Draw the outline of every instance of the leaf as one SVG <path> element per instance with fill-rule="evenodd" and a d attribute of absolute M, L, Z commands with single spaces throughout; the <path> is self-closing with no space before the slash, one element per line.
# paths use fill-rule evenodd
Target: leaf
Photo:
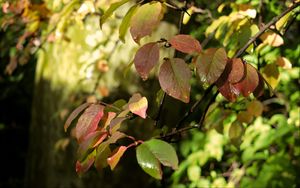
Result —
<path fill-rule="evenodd" d="M 230 126 L 228 134 L 230 140 L 232 144 L 236 146 L 237 148 L 241 143 L 241 137 L 243 136 L 244 132 L 244 128 L 242 124 L 240 122 L 236 121 L 234 122 L 230 125 Z"/>
<path fill-rule="evenodd" d="M 127 117 L 115 117 L 117 118 L 113 119 L 109 125 L 110 129 L 110 132 L 114 133 L 115 132 L 118 130 L 119 130 L 120 127 L 122 122 L 127 119 L 125 118 Z"/>
<path fill-rule="evenodd" d="M 258 72 L 256 73 L 258 73 L 259 81 L 258 85 L 253 92 L 254 96 L 257 98 L 261 96 L 262 94 L 263 96 L 264 91 L 264 87 L 265 81 L 261 74 Z"/>
<path fill-rule="evenodd" d="M 102 29 L 102 26 L 108 18 L 112 15 L 114 11 L 124 4 L 130 1 L 131 0 L 122 0 L 118 2 L 116 2 L 111 4 L 109 8 L 104 13 L 100 18 L 100 26 Z"/>
<path fill-rule="evenodd" d="M 246 64 L 246 74 L 243 80 L 238 83 L 233 85 L 236 90 L 240 92 L 241 92 L 244 97 L 248 97 L 250 94 L 251 93 L 255 90 L 259 83 L 259 78 L 257 70 L 252 66 L 250 64 Z"/>
<path fill-rule="evenodd" d="M 243 62 L 240 58 L 233 58 L 232 61 L 232 65 L 231 70 L 228 77 L 228 81 L 233 84 L 240 82 L 244 77 L 246 73 L 246 68 Z"/>
<path fill-rule="evenodd" d="M 199 76 L 203 82 L 207 82 L 211 84 L 215 82 L 220 77 L 224 70 L 226 66 L 227 62 L 227 57 L 226 52 L 224 48 L 223 48 L 216 49 L 208 49 L 205 53 L 200 55 L 197 59 L 197 71 Z"/>
<path fill-rule="evenodd" d="M 126 136 L 124 133 L 117 131 L 113 133 L 107 140 L 103 142 L 98 146 L 96 150 L 95 167 L 99 170 L 107 166 L 107 159 L 110 155 L 111 153 L 111 149 L 110 151 L 109 145 L 114 143 L 118 141 L 120 139 L 125 137 Z"/>
<path fill-rule="evenodd" d="M 123 18 L 119 28 L 119 39 L 123 42 L 125 42 L 125 38 L 128 28 L 129 28 L 131 19 L 133 15 L 136 11 L 138 7 L 138 5 L 135 5 L 133 6 L 128 10 L 126 14 Z"/>
<path fill-rule="evenodd" d="M 125 146 L 121 146 L 115 149 L 117 150 L 114 151 L 112 156 L 108 158 L 107 157 L 107 162 L 111 169 L 112 170 L 114 170 L 115 167 L 118 163 L 120 159 L 124 153 L 127 149 L 127 147 Z"/>
<path fill-rule="evenodd" d="M 150 2 L 152 3 L 147 3 L 138 8 L 136 12 L 133 15 L 131 19 L 130 28 L 130 32 L 134 41 L 139 44 L 140 39 L 145 36 L 150 35 L 152 32 L 158 25 L 163 16 L 163 8 L 161 3 L 159 2 Z"/>
<path fill-rule="evenodd" d="M 168 143 L 164 141 L 156 139 L 152 139 L 143 143 L 144 144 L 145 144 L 154 156 L 165 166 L 171 167 L 174 170 L 178 168 L 178 160 L 177 155 L 174 148 Z"/>
<path fill-rule="evenodd" d="M 216 82 L 217 87 L 220 92 L 225 98 L 231 102 L 234 102 L 236 100 L 240 93 L 241 92 L 237 90 L 232 84 L 228 82 L 228 81 L 227 79 L 225 83 Z"/>
<path fill-rule="evenodd" d="M 152 42 L 144 45 L 140 48 L 139 49 L 135 55 L 134 60 L 134 64 L 137 71 L 143 80 L 147 80 L 150 72 L 157 63 L 158 63 L 159 59 L 159 47 L 157 43 L 156 42 Z"/>
<path fill-rule="evenodd" d="M 248 113 L 256 117 L 258 117 L 262 115 L 263 110 L 264 106 L 263 105 L 260 101 L 254 100 L 252 101 L 247 105 L 247 109 Z"/>
<path fill-rule="evenodd" d="M 153 177 L 157 179 L 162 179 L 162 172 L 160 163 L 156 158 L 154 155 L 145 144 L 140 144 L 136 149 L 136 155 L 138 163 L 143 170 L 148 174 Z"/>
<path fill-rule="evenodd" d="M 193 53 L 199 53 L 202 51 L 201 46 L 198 40 L 194 39 L 192 36 L 188 35 L 185 35 L 181 34 L 173 37 L 169 40 L 169 44 L 170 43 L 172 47 L 181 52 L 190 54 Z"/>
<path fill-rule="evenodd" d="M 262 74 L 264 78 L 272 88 L 273 89 L 275 89 L 279 82 L 279 77 L 280 75 L 277 65 L 274 63 L 270 64 L 269 64 L 264 67 L 263 72 Z"/>
<path fill-rule="evenodd" d="M 278 57 L 276 61 L 277 65 L 285 69 L 291 69 L 292 68 L 292 64 L 291 63 L 287 58 L 283 57 L 279 56 L 281 57 Z"/>
<path fill-rule="evenodd" d="M 83 161 L 77 161 L 76 164 L 76 170 L 77 174 L 82 175 L 84 173 L 88 171 L 88 170 L 94 162 L 95 160 L 95 152 L 90 153 Z"/>
<path fill-rule="evenodd" d="M 188 65 L 185 63 L 183 59 L 177 58 L 173 58 L 175 59 L 166 59 L 160 68 L 159 77 L 159 82 L 162 89 L 164 91 L 169 95 L 186 103 L 188 103 L 190 99 L 190 91 L 191 87 L 189 82 L 191 78 L 192 75 Z"/>
<path fill-rule="evenodd" d="M 84 137 L 90 133 L 94 131 L 98 128 L 98 124 L 101 119 L 103 115 L 104 106 L 96 104 L 93 104 L 89 106 L 80 117 L 77 123 L 75 131 L 76 131 L 76 137 L 79 142 L 81 142 Z"/>
<path fill-rule="evenodd" d="M 276 47 L 280 46 L 284 44 L 283 38 L 279 35 L 273 32 L 269 31 L 270 32 L 266 32 L 261 35 L 260 38 L 263 42 L 264 43 L 266 43 L 270 45 L 271 46 Z"/>
<path fill-rule="evenodd" d="M 89 149 L 92 149 L 96 147 L 108 136 L 107 132 L 95 131 L 86 136 L 82 142 L 80 144 L 77 152 L 79 156 L 80 160 L 81 159 L 85 156 Z"/>
<path fill-rule="evenodd" d="M 83 104 L 78 107 L 70 114 L 65 123 L 64 128 L 65 132 L 66 132 L 68 128 L 71 124 L 74 119 L 85 109 L 90 105 L 92 104 L 89 103 L 85 103 Z"/>
<path fill-rule="evenodd" d="M 128 108 L 132 113 L 137 115 L 145 119 L 147 115 L 146 116 L 146 111 L 148 107 L 148 102 L 146 98 L 147 97 L 142 97 L 140 94 L 136 93 L 130 99 L 128 103 Z"/>

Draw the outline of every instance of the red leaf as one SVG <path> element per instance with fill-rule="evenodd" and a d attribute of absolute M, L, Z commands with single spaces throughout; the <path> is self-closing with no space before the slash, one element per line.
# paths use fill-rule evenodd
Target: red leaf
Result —
<path fill-rule="evenodd" d="M 88 107 L 80 117 L 77 123 L 76 128 L 76 138 L 77 138 L 79 142 L 81 142 L 85 136 L 94 131 L 98 128 L 98 124 L 101 119 L 103 115 L 104 106 L 96 104 L 92 104 L 92 105 Z"/>
<path fill-rule="evenodd" d="M 186 103 L 188 103 L 190 98 L 190 91 L 191 87 L 189 82 L 191 78 L 192 75 L 188 65 L 185 63 L 183 59 L 177 58 L 173 58 L 175 59 L 166 59 L 164 63 L 162 65 L 160 69 L 159 76 L 159 82 L 162 89 L 164 91 L 169 95 Z"/>
<path fill-rule="evenodd" d="M 252 66 L 250 64 L 246 64 L 246 74 L 244 79 L 238 83 L 233 85 L 237 90 L 241 92 L 244 97 L 248 97 L 255 89 L 259 84 L 259 78 L 257 70 Z"/>
<path fill-rule="evenodd" d="M 183 52 L 184 53 L 199 53 L 202 51 L 201 46 L 198 40 L 194 39 L 192 36 L 188 35 L 185 35 L 181 34 L 173 37 L 169 40 L 169 42 L 172 46 L 174 48 L 179 51 Z"/>
<path fill-rule="evenodd" d="M 150 42 L 152 43 L 148 43 L 141 47 L 137 52 L 134 59 L 134 64 L 137 71 L 143 80 L 145 80 L 147 79 L 150 72 L 157 63 L 158 63 L 159 59 L 159 48 L 157 43 L 155 42 Z"/>
<path fill-rule="evenodd" d="M 227 62 L 227 58 L 226 51 L 222 48 L 216 49 L 218 50 L 211 48 L 213 49 L 208 49 L 205 53 L 200 55 L 197 59 L 197 71 L 199 76 L 203 82 L 207 82 L 211 84 L 217 81 L 218 78 L 220 77 L 224 70 L 226 66 Z"/>
<path fill-rule="evenodd" d="M 107 162 L 109 165 L 112 171 L 118 163 L 120 159 L 124 153 L 127 149 L 127 147 L 125 146 L 121 146 L 119 147 L 114 151 L 112 156 L 108 158 L 107 157 Z"/>
<path fill-rule="evenodd" d="M 218 89 L 223 96 L 228 100 L 232 102 L 233 102 L 237 99 L 237 95 L 238 96 L 240 92 L 234 87 L 233 86 L 232 84 L 227 81 L 226 82 L 221 84 L 218 81 L 216 84 L 218 88 Z"/>
<path fill-rule="evenodd" d="M 231 70 L 228 77 L 228 81 L 233 84 L 240 82 L 245 76 L 246 74 L 246 68 L 243 62 L 240 58 L 233 58 L 231 64 L 232 62 L 231 69 Z"/>
<path fill-rule="evenodd" d="M 146 98 L 147 97 L 142 97 L 140 94 L 136 93 L 130 99 L 128 103 L 128 107 L 129 109 L 132 113 L 137 115 L 145 119 L 147 115 L 146 112 L 146 111 L 148 107 L 148 102 Z"/>
<path fill-rule="evenodd" d="M 71 124 L 74 119 L 85 109 L 90 105 L 92 104 L 89 103 L 85 103 L 81 105 L 74 110 L 70 115 L 66 121 L 64 126 L 64 130 L 67 131 L 68 128 Z"/>
<path fill-rule="evenodd" d="M 108 133 L 106 132 L 96 131 L 87 135 L 84 139 L 80 144 L 78 149 L 78 153 L 80 157 L 78 158 L 81 158 L 85 156 L 88 150 L 94 148 L 99 145 L 99 144 L 103 142 L 103 141 L 108 135 Z"/>
<path fill-rule="evenodd" d="M 139 44 L 140 39 L 145 36 L 150 35 L 152 32 L 158 25 L 163 16 L 163 8 L 161 3 L 159 2 L 151 2 L 145 4 L 138 8 L 134 15 L 133 15 L 131 19 L 130 32 L 134 41 Z"/>

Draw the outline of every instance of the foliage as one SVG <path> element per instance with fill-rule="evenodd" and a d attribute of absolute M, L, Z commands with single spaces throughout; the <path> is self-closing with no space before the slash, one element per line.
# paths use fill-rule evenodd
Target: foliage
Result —
<path fill-rule="evenodd" d="M 275 0 L 265 3 L 261 1 L 239 1 L 235 2 L 224 2 L 219 5 L 212 3 L 216 11 L 210 7 L 204 10 L 198 7 L 210 6 L 200 1 L 185 2 L 155 1 L 139 1 L 131 4 L 118 27 L 120 40 L 126 44 L 129 40 L 125 38 L 128 29 L 133 41 L 139 46 L 129 66 L 133 64 L 137 73 L 144 82 L 153 78 L 154 71 L 161 89 L 157 95 L 158 107 L 154 108 L 146 97 L 138 93 L 133 94 L 128 101 L 120 100 L 110 104 L 99 101 L 85 103 L 75 109 L 67 119 L 64 127 L 66 132 L 73 121 L 77 120 L 75 131 L 75 137 L 79 146 L 75 172 L 81 175 L 89 170 L 93 165 L 99 170 L 107 166 L 114 170 L 122 157 L 128 149 L 135 147 L 137 162 L 146 173 L 157 179 L 163 179 L 165 170 L 162 165 L 176 170 L 168 180 L 175 187 L 198 187 L 258 187 L 283 187 L 287 185 L 294 187 L 300 184 L 297 178 L 298 173 L 300 148 L 297 146 L 300 136 L 297 132 L 299 128 L 299 93 L 295 82 L 299 77 L 299 62 L 291 63 L 290 59 L 297 61 L 299 56 L 299 44 L 288 44 L 285 39 L 295 20 L 299 20 L 299 0 L 280 5 L 281 12 L 274 8 Z M 89 14 L 96 14 L 96 4 L 89 1 L 71 1 L 58 12 L 56 16 L 52 16 L 45 4 L 35 6 L 26 1 L 24 5 L 6 3 L 1 6 L 16 15 L 22 10 L 22 19 L 33 19 L 25 24 L 25 33 L 18 41 L 15 49 L 20 49 L 26 39 L 32 37 L 32 42 L 26 45 L 32 48 L 34 35 L 41 35 L 40 43 L 52 40 L 65 40 L 71 15 L 75 13 L 74 20 L 82 24 Z M 162 109 L 168 96 L 187 104 L 184 108 L 185 113 L 178 122 L 165 132 L 160 126 L 162 117 Z M 179 33 L 169 38 L 158 38 L 150 41 L 144 40 L 159 27 L 162 20 L 168 16 L 170 10 L 180 11 Z M 124 123 L 130 124 L 131 120 L 139 118 L 152 121 L 157 130 L 150 134 L 150 139 L 141 139 L 122 130 Z M 99 17 L 100 25 L 102 29 L 118 9 L 131 1 L 121 0 L 112 2 Z M 56 25 L 45 37 L 37 28 L 44 22 Z M 182 136 L 177 146 L 180 154 L 179 158 L 170 142 L 177 141 L 178 136 Z M 7 67 L 7 73 L 11 75 L 16 67 L 16 61 L 12 61 Z M 199 22 L 204 22 L 208 15 L 211 19 L 199 28 L 192 28 Z M 191 24 L 189 32 L 195 35 L 183 34 L 183 27 L 188 28 L 187 24 Z M 169 56 L 163 58 L 161 50 L 169 50 Z M 272 109 L 278 105 L 283 108 L 278 112 Z M 293 86 L 286 93 L 287 86 L 290 82 Z M 147 111 L 156 111 L 155 115 L 148 115 Z M 217 17 L 212 20 L 212 11 Z M 196 38 L 204 40 L 201 44 Z M 189 133 L 185 131 L 197 128 Z M 157 94 L 153 91 L 152 97 Z M 101 71 L 106 72 L 102 66 Z M 296 38 L 293 34 L 292 41 Z M 286 106 L 287 101 L 292 101 Z M 84 6 L 86 10 L 80 10 Z M 294 47 L 296 52 L 291 51 Z M 16 58 L 13 53 L 12 58 Z"/>

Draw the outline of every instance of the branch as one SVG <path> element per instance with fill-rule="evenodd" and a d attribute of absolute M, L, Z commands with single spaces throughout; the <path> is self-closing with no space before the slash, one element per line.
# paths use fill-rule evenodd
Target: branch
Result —
<path fill-rule="evenodd" d="M 273 25 L 280 19 L 288 13 L 292 11 L 294 9 L 300 5 L 300 2 L 294 2 L 294 4 L 279 15 L 275 17 L 268 23 L 261 28 L 257 34 L 250 38 L 250 40 L 235 54 L 234 58 L 236 58 L 242 55 L 247 48 L 259 37 L 271 26 Z"/>

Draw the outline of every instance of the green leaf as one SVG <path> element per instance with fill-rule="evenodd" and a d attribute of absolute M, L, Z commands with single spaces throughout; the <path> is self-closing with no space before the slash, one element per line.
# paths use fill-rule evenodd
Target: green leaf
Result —
<path fill-rule="evenodd" d="M 159 82 L 162 89 L 164 91 L 169 95 L 186 103 L 188 103 L 190 99 L 190 92 L 191 86 L 189 82 L 191 78 L 192 75 L 188 65 L 185 63 L 183 59 L 177 58 L 173 58 L 175 59 L 166 59 L 164 63 L 162 65 L 160 69 L 159 76 Z"/>
<path fill-rule="evenodd" d="M 240 121 L 236 121 L 232 123 L 229 129 L 229 132 L 228 133 L 231 143 L 237 147 L 241 144 L 241 137 L 242 137 L 244 132 L 244 128 L 242 124 L 242 123 L 238 122 Z"/>
<path fill-rule="evenodd" d="M 197 71 L 199 76 L 203 82 L 207 82 L 211 84 L 215 82 L 220 77 L 224 70 L 226 66 L 227 62 L 227 56 L 226 52 L 224 48 L 223 48 L 216 49 L 208 49 L 205 53 L 200 55 L 197 59 Z"/>
<path fill-rule="evenodd" d="M 144 171 L 153 177 L 157 179 L 161 179 L 162 177 L 162 173 L 160 163 L 171 168 L 176 169 L 178 168 L 178 159 L 175 151 L 173 147 L 169 144 L 168 143 L 161 140 L 156 139 L 152 139 L 150 140 L 145 142 L 137 147 L 137 157 L 138 163 Z"/>
<path fill-rule="evenodd" d="M 136 11 L 138 7 L 138 5 L 135 5 L 131 7 L 126 14 L 122 20 L 121 24 L 119 28 L 119 39 L 123 42 L 125 42 L 125 36 L 130 25 L 131 19 L 133 15 Z"/>
<path fill-rule="evenodd" d="M 280 78 L 280 74 L 278 68 L 278 66 L 274 63 L 270 64 L 269 64 L 264 67 L 263 72 L 262 74 L 264 78 L 267 82 L 272 88 L 273 89 L 275 89 L 279 82 Z"/>
<path fill-rule="evenodd" d="M 163 16 L 163 7 L 161 3 L 159 2 L 151 2 L 145 4 L 138 8 L 136 12 L 132 15 L 130 26 L 130 30 L 132 37 L 135 42 L 139 44 L 140 39 L 145 36 L 150 35 L 152 32 L 158 25 Z"/>
<path fill-rule="evenodd" d="M 118 2 L 116 2 L 111 4 L 110 6 L 101 17 L 100 20 L 100 26 L 102 29 L 103 22 L 104 24 L 106 20 L 112 15 L 114 11 L 124 4 L 130 1 L 131 0 L 122 0 Z"/>

